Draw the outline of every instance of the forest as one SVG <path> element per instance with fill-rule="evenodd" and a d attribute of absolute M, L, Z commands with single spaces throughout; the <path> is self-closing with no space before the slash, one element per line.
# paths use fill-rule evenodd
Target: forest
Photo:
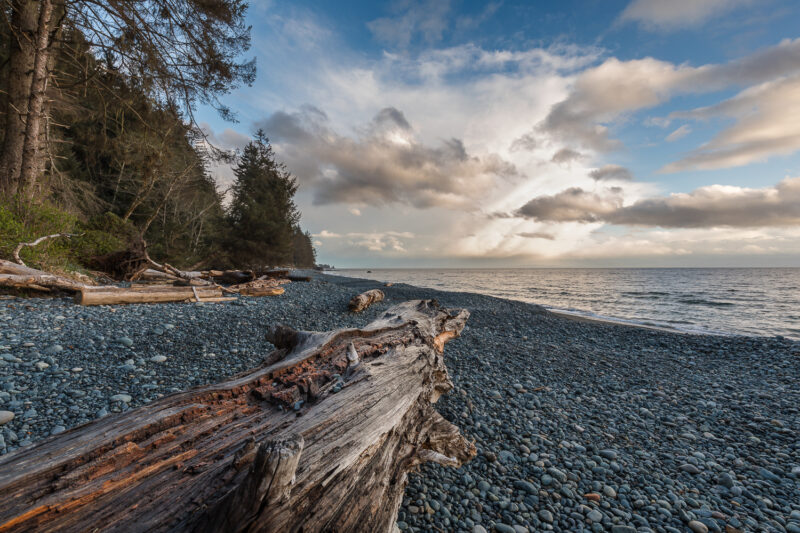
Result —
<path fill-rule="evenodd" d="M 295 179 L 275 157 L 266 134 L 259 131 L 240 153 L 221 150 L 207 140 L 194 115 L 200 105 L 215 108 L 225 120 L 237 120 L 221 100 L 238 87 L 252 84 L 256 75 L 255 59 L 245 59 L 250 45 L 250 29 L 245 22 L 247 4 L 240 0 L 113 0 L 101 2 L 86 0 L 3 0 L 0 34 L 0 258 L 10 259 L 15 246 L 47 235 L 64 234 L 23 251 L 25 261 L 52 271 L 93 271 L 105 258 L 144 241 L 152 258 L 186 268 L 250 268 L 276 266 L 313 267 L 316 259 L 309 234 L 300 228 L 300 214 L 293 199 L 298 187 Z M 232 164 L 236 178 L 231 188 L 222 190 L 208 169 L 218 163 Z"/>

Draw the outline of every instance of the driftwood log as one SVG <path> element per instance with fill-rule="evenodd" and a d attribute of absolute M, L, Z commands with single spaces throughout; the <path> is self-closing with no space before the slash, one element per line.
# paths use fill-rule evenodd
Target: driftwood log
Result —
<path fill-rule="evenodd" d="M 127 288 L 113 287 L 90 287 L 82 288 L 75 296 L 75 302 L 81 305 L 108 305 L 138 303 L 156 303 L 190 301 L 225 301 L 229 300 L 214 300 L 223 296 L 222 290 L 216 287 L 183 287 L 170 285 L 158 286 L 144 286 Z"/>
<path fill-rule="evenodd" d="M 218 384 L 204 386 L 75 428 L 4 456 L 0 462 L 0 532 L 171 531 L 222 532 L 387 532 L 393 529 L 409 471 L 426 460 L 456 467 L 474 456 L 476 448 L 430 405 L 452 387 L 443 360 L 444 343 L 460 334 L 469 315 L 466 310 L 445 310 L 434 301 L 413 301 L 397 305 L 364 329 L 345 329 L 324 333 L 298 332 L 284 326 L 270 328 L 267 338 L 277 346 L 266 366 Z"/>
<path fill-rule="evenodd" d="M 360 312 L 366 309 L 374 303 L 382 301 L 385 297 L 384 293 L 378 289 L 372 289 L 353 297 L 349 303 L 349 310 L 352 312 Z"/>
<path fill-rule="evenodd" d="M 0 286 L 47 291 L 54 289 L 72 291 L 77 291 L 87 286 L 69 278 L 52 274 L 8 261 L 0 259 Z"/>

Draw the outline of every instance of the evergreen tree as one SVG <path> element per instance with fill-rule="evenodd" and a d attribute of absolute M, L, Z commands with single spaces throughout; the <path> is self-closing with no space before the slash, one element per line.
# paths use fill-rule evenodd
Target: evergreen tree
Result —
<path fill-rule="evenodd" d="M 227 245 L 232 263 L 238 266 L 253 268 L 287 264 L 293 262 L 294 229 L 299 221 L 299 214 L 293 200 L 297 187 L 296 181 L 281 163 L 276 162 L 273 151 L 263 131 L 258 130 L 255 140 L 246 145 L 234 171 L 236 178 L 233 188 L 233 198 L 228 213 L 230 234 Z"/>
<path fill-rule="evenodd" d="M 293 262 L 296 267 L 305 268 L 313 268 L 316 263 L 316 256 L 311 239 L 311 235 L 307 232 L 304 233 L 299 226 L 294 227 L 293 244 Z"/>

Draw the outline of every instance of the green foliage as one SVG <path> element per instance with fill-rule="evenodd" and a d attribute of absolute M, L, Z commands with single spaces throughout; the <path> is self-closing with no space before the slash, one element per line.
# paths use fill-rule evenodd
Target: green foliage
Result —
<path fill-rule="evenodd" d="M 293 200 L 297 187 L 296 181 L 282 164 L 276 162 L 273 151 L 263 131 L 259 130 L 255 139 L 246 146 L 234 172 L 236 180 L 233 186 L 233 199 L 228 212 L 230 228 L 228 243 L 229 255 L 236 264 L 255 268 L 266 266 L 292 264 L 295 228 L 299 220 L 299 214 Z"/>
<path fill-rule="evenodd" d="M 224 64 L 235 64 L 234 54 L 218 57 L 207 80 L 196 79 L 189 100 L 177 103 L 155 88 L 148 77 L 162 67 L 132 77 L 114 66 L 113 51 L 92 48 L 98 34 L 90 34 L 66 17 L 53 54 L 53 68 L 47 94 L 52 127 L 48 134 L 52 141 L 43 153 L 47 160 L 38 198 L 20 217 L 10 206 L 0 205 L 0 256 L 9 258 L 18 242 L 30 242 L 41 236 L 64 232 L 82 235 L 71 239 L 53 239 L 21 252 L 23 260 L 35 267 L 63 270 L 87 266 L 91 258 L 127 248 L 128 244 L 144 236 L 152 258 L 182 267 L 239 267 L 268 264 L 312 264 L 314 254 L 310 238 L 297 227 L 300 218 L 292 199 L 297 183 L 276 160 L 262 132 L 240 158 L 233 204 L 226 212 L 222 196 L 208 172 L 209 150 L 185 116 L 186 104 L 201 100 L 219 107 L 216 98 L 241 81 L 249 82 L 252 64 L 240 64 L 242 70 L 225 72 Z M 219 45 L 234 52 L 246 45 L 246 29 L 239 26 L 245 5 L 241 0 L 198 2 L 201 15 L 225 18 L 209 38 L 233 30 L 242 40 Z M 8 28 L 0 24 L 0 81 L 7 75 Z M 7 96 L 0 86 L 0 114 L 5 109 Z M 113 2 L 108 9 L 135 9 L 120 2 Z M 4 135 L 4 117 L 0 117 L 0 140 Z M 129 47 L 138 42 L 134 39 L 119 46 Z M 196 15 L 188 12 L 180 15 L 188 19 Z"/>
<path fill-rule="evenodd" d="M 32 242 L 42 236 L 64 233 L 76 235 L 70 238 L 60 237 L 46 240 L 34 247 L 23 247 L 20 252 L 20 258 L 28 265 L 46 270 L 59 271 L 80 270 L 87 262 L 89 258 L 124 249 L 131 237 L 136 231 L 132 224 L 123 222 L 115 215 L 108 213 L 98 216 L 86 223 L 80 222 L 75 215 L 48 204 L 32 205 L 24 210 L 24 216 L 20 216 L 15 208 L 5 203 L 0 203 L 0 258 L 13 260 L 13 252 L 19 243 Z"/>
<path fill-rule="evenodd" d="M 293 264 L 298 267 L 303 268 L 313 268 L 316 264 L 316 254 L 311 241 L 311 235 L 307 232 L 304 233 L 299 226 L 294 227 L 293 242 Z"/>

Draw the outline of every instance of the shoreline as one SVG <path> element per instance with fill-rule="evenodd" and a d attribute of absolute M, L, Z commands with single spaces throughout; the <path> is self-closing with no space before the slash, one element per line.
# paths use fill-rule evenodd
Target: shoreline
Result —
<path fill-rule="evenodd" d="M 472 313 L 461 336 L 447 344 L 443 357 L 454 388 L 440 398 L 435 409 L 475 442 L 479 456 L 459 470 L 426 464 L 409 480 L 397 524 L 402 531 L 575 531 L 685 531 L 692 520 L 702 523 L 711 530 L 786 530 L 800 508 L 800 462 L 795 435 L 800 434 L 800 344 L 788 339 L 694 335 L 560 315 L 537 305 L 476 294 L 426 289 L 399 283 L 387 288 L 375 281 L 316 273 L 311 283 L 290 283 L 279 297 L 249 298 L 222 304 L 170 304 L 82 307 L 65 298 L 0 300 L 0 409 L 14 412 L 14 418 L 0 427 L 0 454 L 109 414 L 135 408 L 161 396 L 222 379 L 259 365 L 272 347 L 263 337 L 268 325 L 281 322 L 297 329 L 322 331 L 366 325 L 397 302 L 433 297 L 449 308 L 466 308 Z M 358 315 L 346 311 L 351 296 L 372 288 L 384 290 L 387 298 Z"/>
<path fill-rule="evenodd" d="M 654 289 L 660 298 L 639 298 L 641 286 L 629 289 L 623 287 L 608 291 L 593 291 L 589 296 L 575 291 L 575 287 L 558 285 L 566 281 L 561 277 L 543 278 L 538 281 L 516 276 L 502 278 L 508 285 L 496 285 L 496 281 L 487 279 L 484 273 L 549 270 L 558 271 L 569 269 L 376 269 L 371 275 L 360 269 L 343 269 L 339 271 L 325 271 L 324 274 L 354 279 L 413 284 L 425 289 L 478 294 L 539 305 L 558 315 L 578 316 L 586 319 L 645 328 L 657 328 L 682 334 L 733 337 L 737 336 L 760 337 L 785 337 L 800 342 L 800 329 L 792 325 L 796 314 L 784 299 L 775 300 L 772 306 L 757 302 L 748 303 L 740 299 L 735 304 L 725 300 L 729 292 L 719 289 L 707 295 L 701 285 L 683 290 L 673 290 L 669 284 Z M 448 271 L 464 273 L 464 283 L 459 283 L 461 277 L 436 276 Z M 635 271 L 648 269 L 616 269 L 579 269 L 575 270 L 612 271 L 626 270 Z M 382 276 L 380 271 L 399 273 L 395 276 Z M 647 278 L 636 278 L 638 284 L 647 283 Z M 770 315 L 754 313 L 757 307 Z M 595 305 L 605 300 L 612 303 L 608 305 Z M 541 290 L 530 284 L 542 283 Z M 416 270 L 422 273 L 418 276 L 411 274 Z"/>

